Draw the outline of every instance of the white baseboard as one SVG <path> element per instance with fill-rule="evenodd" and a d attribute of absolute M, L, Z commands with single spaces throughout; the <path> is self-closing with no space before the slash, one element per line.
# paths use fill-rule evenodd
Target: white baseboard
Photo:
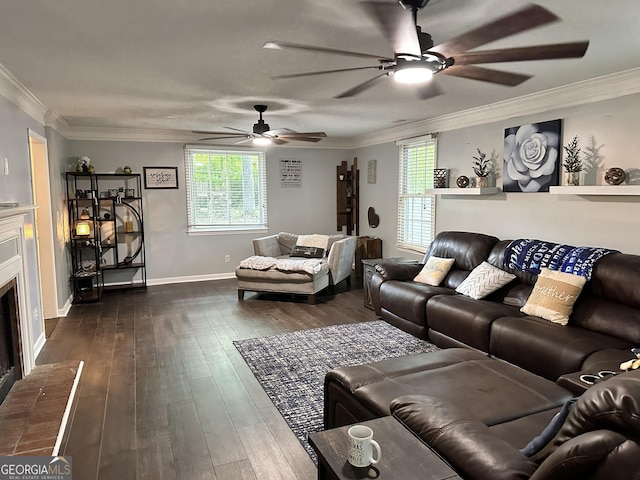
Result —
<path fill-rule="evenodd" d="M 72 306 L 72 302 L 73 298 L 72 296 L 69 296 L 62 309 L 58 309 L 57 313 L 59 318 L 62 317 L 66 317 L 68 314 Z"/>
<path fill-rule="evenodd" d="M 228 273 L 213 274 L 199 275 L 195 275 L 175 277 L 169 277 L 153 279 L 147 279 L 147 285 L 151 286 L 156 285 L 162 285 L 176 283 L 183 283 L 207 281 L 218 280 L 231 279 L 236 278 L 235 273 L 232 272 Z"/>
<path fill-rule="evenodd" d="M 45 332 L 42 332 L 38 338 L 35 342 L 33 347 L 34 359 L 38 357 L 39 354 L 44 346 L 46 342 L 46 337 Z"/>

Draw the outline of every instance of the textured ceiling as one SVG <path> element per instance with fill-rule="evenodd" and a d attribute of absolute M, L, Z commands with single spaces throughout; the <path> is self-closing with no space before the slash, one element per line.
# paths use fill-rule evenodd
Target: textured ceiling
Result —
<path fill-rule="evenodd" d="M 536 1 L 558 15 L 563 21 L 503 39 L 480 49 L 584 40 L 591 42 L 583 59 L 557 60 L 488 65 L 493 68 L 531 74 L 535 77 L 514 88 L 441 75 L 432 79 L 444 94 L 428 100 L 419 100 L 413 87 L 397 85 L 388 77 L 360 95 L 340 100 L 332 97 L 378 73 L 370 70 L 274 81 L 268 77 L 290 73 L 371 65 L 369 61 L 325 54 L 263 49 L 265 41 L 280 40 L 392 56 L 391 46 L 356 0 L 265 0 L 261 1 L 183 0 L 32 0 L 24 1 L 0 0 L 0 62 L 48 108 L 57 113 L 72 127 L 135 128 L 182 130 L 219 130 L 226 126 L 248 130 L 258 117 L 251 105 L 264 102 L 269 107 L 264 119 L 274 128 L 289 128 L 299 131 L 326 131 L 331 137 L 352 137 L 365 134 L 640 66 L 640 4 L 635 0 L 561 0 Z M 432 0 L 419 14 L 418 23 L 439 43 L 500 16 L 526 3 L 519 0 Z"/>

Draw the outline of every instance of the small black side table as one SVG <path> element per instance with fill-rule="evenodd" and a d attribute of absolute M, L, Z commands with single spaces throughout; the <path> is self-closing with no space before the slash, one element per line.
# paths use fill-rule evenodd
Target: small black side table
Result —
<path fill-rule="evenodd" d="M 418 263 L 418 261 L 399 257 L 394 257 L 392 258 L 387 258 L 365 259 L 361 260 L 363 268 L 363 280 L 364 302 L 365 307 L 373 310 L 373 306 L 371 298 L 370 287 L 370 281 L 375 271 L 375 266 L 382 261 L 386 262 L 409 263 Z"/>
<path fill-rule="evenodd" d="M 380 444 L 382 453 L 380 462 L 373 468 L 357 468 L 350 465 L 347 460 L 348 444 L 347 426 L 310 434 L 309 443 L 318 455 L 318 480 L 352 480 L 378 478 L 376 480 L 398 480 L 417 479 L 430 480 L 461 479 L 452 468 L 425 444 L 393 417 L 385 417 L 359 423 L 370 427 L 374 432 L 373 438 Z"/>

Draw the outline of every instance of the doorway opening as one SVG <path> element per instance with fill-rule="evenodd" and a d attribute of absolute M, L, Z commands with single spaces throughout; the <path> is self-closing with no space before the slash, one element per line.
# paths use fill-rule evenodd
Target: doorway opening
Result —
<path fill-rule="evenodd" d="M 34 202 L 39 207 L 34 210 L 35 222 L 35 234 L 38 256 L 40 289 L 41 293 L 43 319 L 58 318 L 58 306 L 55 267 L 54 234 L 52 215 L 47 144 L 46 138 L 30 130 L 28 132 Z"/>

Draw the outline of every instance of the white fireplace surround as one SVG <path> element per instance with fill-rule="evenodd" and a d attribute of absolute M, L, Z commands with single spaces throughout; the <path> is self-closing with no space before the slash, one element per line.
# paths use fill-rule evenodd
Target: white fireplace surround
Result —
<path fill-rule="evenodd" d="M 5 208 L 0 209 L 0 287 L 15 278 L 17 286 L 17 293 L 19 312 L 19 331 L 20 331 L 22 374 L 27 375 L 35 365 L 35 358 L 37 354 L 35 350 L 36 342 L 41 349 L 44 339 L 39 339 L 34 343 L 32 328 L 32 311 L 30 299 L 26 293 L 28 289 L 28 269 L 24 253 L 26 249 L 25 242 L 25 230 L 24 215 L 35 207 L 18 207 L 9 209 Z"/>

